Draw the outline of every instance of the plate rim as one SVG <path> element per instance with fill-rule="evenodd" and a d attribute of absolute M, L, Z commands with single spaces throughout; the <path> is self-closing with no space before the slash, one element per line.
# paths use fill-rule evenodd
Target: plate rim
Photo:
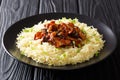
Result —
<path fill-rule="evenodd" d="M 41 13 L 43 14 L 39 14 L 31 16 L 21 19 L 18 21 L 10 25 L 4 32 L 2 38 L 2 45 L 6 53 L 11 57 L 19 62 L 20 62 L 26 65 L 39 68 L 46 69 L 60 70 L 72 70 L 84 68 L 95 64 L 105 59 L 113 53 L 117 46 L 117 38 L 115 34 L 112 30 L 113 29 L 111 29 L 105 24 L 101 22 L 100 21 L 93 18 L 89 17 L 85 15 L 78 14 L 74 13 Z M 96 62 L 89 64 L 88 64 L 85 66 L 74 68 L 73 67 L 71 68 L 66 69 L 68 68 L 63 68 L 66 66 L 58 66 L 44 67 L 33 65 L 29 64 L 18 59 L 7 50 L 4 44 L 4 37 L 6 33 L 11 27 L 17 23 L 19 23 L 19 21 L 24 21 L 22 20 L 28 19 L 32 17 L 46 15 L 48 14 L 53 14 L 51 15 L 56 14 L 68 14 L 72 15 L 73 14 L 74 15 L 88 17 L 89 19 L 90 20 L 98 22 L 104 25 L 106 26 L 104 27 L 106 27 L 111 30 L 111 31 L 113 34 L 115 38 L 115 46 L 111 53 L 102 59 L 101 59 Z M 71 65 L 74 66 L 82 63 L 77 63 L 79 64 Z"/>

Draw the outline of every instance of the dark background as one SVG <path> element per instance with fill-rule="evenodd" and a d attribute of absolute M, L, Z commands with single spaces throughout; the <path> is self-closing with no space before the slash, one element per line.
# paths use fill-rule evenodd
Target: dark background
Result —
<path fill-rule="evenodd" d="M 74 79 L 81 80 L 120 80 L 120 50 L 119 52 L 120 44 L 120 0 L 0 0 L 0 80 L 76 80 Z M 3 34 L 8 27 L 10 27 L 10 25 L 23 18 L 37 14 L 45 13 L 49 13 L 52 12 L 65 12 L 76 13 L 89 16 L 90 17 L 94 18 L 104 23 L 109 26 L 116 35 L 117 37 L 118 42 L 116 50 L 106 59 L 101 62 L 86 68 L 76 70 L 72 71 L 60 71 L 50 70 L 40 69 L 28 66 L 17 61 L 12 58 L 8 55 L 7 55 L 2 46 L 2 38 Z"/>

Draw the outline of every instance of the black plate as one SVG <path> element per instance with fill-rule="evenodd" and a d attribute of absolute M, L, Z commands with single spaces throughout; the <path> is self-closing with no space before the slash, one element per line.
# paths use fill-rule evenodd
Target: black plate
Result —
<path fill-rule="evenodd" d="M 5 50 L 7 53 L 8 54 L 12 57 L 18 60 L 19 61 L 24 63 L 30 65 L 41 68 L 51 69 L 64 70 L 69 70 L 82 68 L 96 63 L 104 59 L 109 55 L 112 53 L 116 46 L 117 40 L 116 42 L 116 37 L 109 27 L 108 27 L 104 24 L 100 22 L 90 18 L 86 16 L 76 14 L 68 13 L 49 13 L 45 14 L 41 14 L 29 17 L 21 20 L 10 26 L 12 27 L 8 28 L 4 35 L 2 42 L 3 40 L 3 46 Z M 69 65 L 60 67 L 56 67 L 44 65 L 39 63 L 37 63 L 31 59 L 22 55 L 21 55 L 19 50 L 16 46 L 16 39 L 18 32 L 19 34 L 21 30 L 25 27 L 31 27 L 36 24 L 40 21 L 44 21 L 46 19 L 58 19 L 63 17 L 70 18 L 78 18 L 80 22 L 83 22 L 89 24 L 87 25 L 92 25 L 96 28 L 97 28 L 100 33 L 103 34 L 103 37 L 106 42 L 105 41 L 105 45 L 98 57 L 95 57 L 86 62 L 74 65 Z"/>

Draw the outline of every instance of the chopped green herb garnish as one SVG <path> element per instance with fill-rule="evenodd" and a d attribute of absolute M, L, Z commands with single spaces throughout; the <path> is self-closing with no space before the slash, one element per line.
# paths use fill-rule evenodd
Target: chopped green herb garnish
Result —
<path fill-rule="evenodd" d="M 81 44 L 79 44 L 78 46 L 80 49 L 81 45 Z"/>
<path fill-rule="evenodd" d="M 21 40 L 22 38 L 23 40 L 24 36 L 19 36 Z"/>
<path fill-rule="evenodd" d="M 24 55 L 26 53 L 23 51 L 21 51 L 21 54 Z"/>
<path fill-rule="evenodd" d="M 99 38 L 95 38 L 96 41 L 99 41 Z"/>
<path fill-rule="evenodd" d="M 27 28 L 22 30 L 24 31 L 22 32 L 32 32 L 33 30 L 33 28 Z"/>
<path fill-rule="evenodd" d="M 95 56 L 96 58 L 99 54 L 98 50 L 95 54 Z"/>
<path fill-rule="evenodd" d="M 42 53 L 45 54 L 49 54 L 47 52 L 43 51 Z"/>
<path fill-rule="evenodd" d="M 84 29 L 80 30 L 85 34 L 86 34 L 86 31 Z"/>
<path fill-rule="evenodd" d="M 73 25 L 76 21 L 76 19 L 73 19 L 72 21 Z"/>
<path fill-rule="evenodd" d="M 80 51 L 80 49 L 77 49 L 76 53 L 79 53 Z"/>

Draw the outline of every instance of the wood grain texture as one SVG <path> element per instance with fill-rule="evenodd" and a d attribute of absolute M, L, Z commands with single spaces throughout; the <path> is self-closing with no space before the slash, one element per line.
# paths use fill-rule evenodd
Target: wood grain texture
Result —
<path fill-rule="evenodd" d="M 0 11 L 0 34 L 1 32 L 0 36 L 2 39 L 3 34 L 8 27 L 12 24 L 21 19 L 29 16 L 37 14 L 38 10 L 38 0 L 33 0 L 35 1 L 31 0 L 3 0 L 1 4 Z M 30 67 L 20 63 L 15 60 L 6 54 L 2 47 L 2 40 L 0 40 L 0 52 L 1 50 L 0 55 L 0 80 L 33 80 L 33 71 L 34 69 Z"/>
<path fill-rule="evenodd" d="M 1 5 L 2 0 L 0 0 L 0 7 Z"/>
<path fill-rule="evenodd" d="M 44 13 L 59 12 L 65 12 L 76 13 L 89 16 L 90 17 L 94 18 L 108 25 L 116 35 L 117 36 L 118 44 L 116 49 L 113 53 L 112 55 L 111 55 L 106 59 L 99 63 L 89 67 L 83 69 L 71 71 L 60 71 L 50 70 L 40 69 L 28 66 L 17 61 L 13 59 L 7 55 L 2 47 L 1 39 L 0 42 L 0 80 L 76 80 L 74 79 L 81 80 L 79 79 L 86 80 L 104 80 L 102 79 L 111 80 L 120 80 L 119 73 L 120 75 L 120 50 L 119 52 L 120 44 L 120 19 L 120 0 L 0 0 L 0 39 L 3 35 L 3 34 L 8 27 L 12 24 L 21 19 L 32 15 Z"/>
<path fill-rule="evenodd" d="M 96 0 L 92 0 L 90 1 L 84 0 L 83 2 L 79 1 L 79 5 L 80 4 L 84 5 L 79 7 L 82 7 L 80 8 L 79 9 L 80 14 L 83 14 L 94 18 L 99 20 L 104 23 L 108 25 L 116 35 L 119 36 L 120 36 L 120 28 L 119 24 L 120 26 L 119 20 L 120 22 L 120 15 L 118 11 L 120 10 L 119 8 L 119 4 L 120 2 L 117 2 L 120 0 L 113 0 L 115 1 L 107 0 L 98 0 L 100 1 Z M 102 63 L 100 64 L 101 68 L 97 67 L 95 67 L 99 69 L 95 69 L 97 70 L 89 73 L 87 74 L 91 74 L 94 73 L 93 77 L 94 76 L 98 76 L 98 77 L 94 77 L 97 79 L 99 76 L 99 78 L 104 78 L 102 79 L 106 78 L 108 80 L 119 79 L 120 65 L 119 66 L 120 62 L 119 58 L 120 54 L 120 53 L 118 48 L 120 47 L 120 43 L 118 42 L 118 47 L 117 48 L 112 55 L 108 58 Z M 108 74 L 106 75 L 102 75 L 101 71 L 104 70 L 104 74 Z M 92 79 L 94 78 L 91 78 L 91 75 L 87 77 L 90 79 Z M 119 42 L 120 38 L 118 36 L 118 40 Z M 103 66 L 104 63 L 104 68 Z M 115 77 L 112 77 L 113 76 Z"/>
<path fill-rule="evenodd" d="M 61 1 L 55 0 L 40 0 L 39 14 L 40 13 L 44 13 L 57 12 L 64 12 L 77 13 L 78 12 L 77 8 L 78 10 L 77 1 L 78 0 L 59 0 Z"/>

